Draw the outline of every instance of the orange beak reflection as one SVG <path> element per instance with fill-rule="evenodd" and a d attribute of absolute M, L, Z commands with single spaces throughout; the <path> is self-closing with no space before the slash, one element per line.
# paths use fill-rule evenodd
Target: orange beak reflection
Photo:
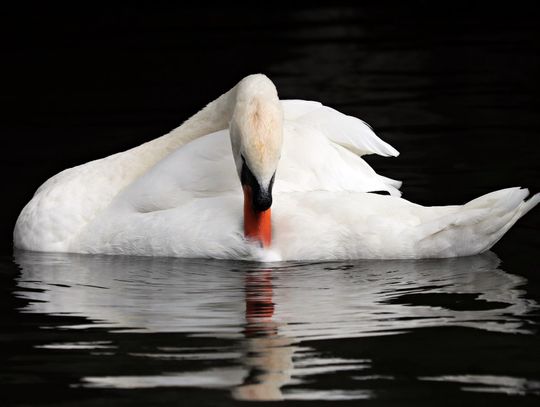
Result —
<path fill-rule="evenodd" d="M 252 190 L 250 186 L 244 184 L 243 188 L 244 194 L 244 231 L 245 237 L 251 240 L 257 241 L 261 243 L 262 247 L 266 248 L 270 246 L 272 237 L 271 220 L 271 210 L 270 208 L 264 211 L 256 211 L 253 207 Z"/>

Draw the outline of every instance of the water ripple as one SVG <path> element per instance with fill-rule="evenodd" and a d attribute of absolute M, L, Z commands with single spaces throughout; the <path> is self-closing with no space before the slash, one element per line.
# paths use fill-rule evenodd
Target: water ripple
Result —
<path fill-rule="evenodd" d="M 314 341 L 395 335 L 427 327 L 458 326 L 505 333 L 531 333 L 532 326 L 525 323 L 527 315 L 539 307 L 535 302 L 525 297 L 521 288 L 526 280 L 501 270 L 498 257 L 492 253 L 467 258 L 413 261 L 365 261 L 322 263 L 289 263 L 263 264 L 208 260 L 140 258 L 19 252 L 15 260 L 22 267 L 17 295 L 29 301 L 21 312 L 83 317 L 92 323 L 66 325 L 62 327 L 84 331 L 90 328 L 103 327 L 116 334 L 182 333 L 196 341 L 206 338 L 221 338 L 232 342 L 225 346 L 162 346 L 128 350 L 126 356 L 145 361 L 180 364 L 190 371 L 168 371 L 155 374 L 84 376 L 78 386 L 88 387 L 137 388 L 172 387 L 230 388 L 234 398 L 251 400 L 308 399 L 340 400 L 375 397 L 371 390 L 313 390 L 308 384 L 328 375 L 350 371 L 350 380 L 393 380 L 391 375 L 373 374 L 371 360 L 322 354 L 310 345 Z M 438 381 L 468 383 L 462 390 L 520 392 L 521 387 L 508 380 L 496 387 L 489 381 L 459 376 L 421 376 L 420 381 Z M 107 349 L 100 357 L 113 357 L 121 346 L 112 341 L 47 342 L 37 347 L 59 352 Z"/>

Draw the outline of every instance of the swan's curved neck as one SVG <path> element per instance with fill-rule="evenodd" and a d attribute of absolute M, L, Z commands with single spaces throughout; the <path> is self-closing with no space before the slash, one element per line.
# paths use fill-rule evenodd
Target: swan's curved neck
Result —
<path fill-rule="evenodd" d="M 260 92 L 273 92 L 275 99 L 279 102 L 273 83 L 266 76 L 259 74 L 247 76 L 231 89 L 210 103 L 187 120 L 181 125 L 163 136 L 137 147 L 132 151 L 144 154 L 144 162 L 149 168 L 158 162 L 173 151 L 198 138 L 211 133 L 228 128 L 238 102 L 244 104 Z"/>
<path fill-rule="evenodd" d="M 214 132 L 228 128 L 235 107 L 236 95 L 236 86 L 230 90 L 211 102 L 206 106 L 187 120 L 181 125 L 162 137 L 156 139 L 142 145 L 147 150 L 153 150 L 157 162 L 173 151 L 195 139 Z"/>

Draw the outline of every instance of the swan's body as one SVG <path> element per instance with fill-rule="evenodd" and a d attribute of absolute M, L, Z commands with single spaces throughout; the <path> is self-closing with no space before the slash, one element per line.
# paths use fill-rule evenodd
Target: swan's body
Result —
<path fill-rule="evenodd" d="M 526 202 L 527 190 L 512 188 L 491 193 L 462 206 L 422 207 L 398 197 L 400 182 L 377 175 L 359 155 L 374 153 L 393 157 L 399 152 L 377 137 L 365 123 L 315 102 L 301 101 L 279 101 L 272 83 L 263 75 L 251 75 L 169 134 L 130 150 L 63 171 L 43 184 L 19 216 L 14 233 L 15 246 L 28 250 L 189 257 L 242 258 L 260 258 L 270 252 L 273 259 L 407 258 L 464 256 L 482 252 L 490 248 L 522 216 L 540 201 L 539 193 Z M 262 251 L 244 237 L 242 217 L 242 186 L 237 177 L 244 183 L 244 167 L 246 162 L 262 189 L 261 213 L 272 205 L 272 243 L 269 251 Z M 389 192 L 390 197 L 365 192 L 382 190 Z M 272 177 L 275 172 L 272 204 Z"/>

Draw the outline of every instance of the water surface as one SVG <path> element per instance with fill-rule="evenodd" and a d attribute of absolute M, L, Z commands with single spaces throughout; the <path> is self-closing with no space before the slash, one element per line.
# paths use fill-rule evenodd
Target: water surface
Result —
<path fill-rule="evenodd" d="M 14 294 L 19 300 L 15 337 L 19 341 L 2 370 L 5 385 L 22 389 L 29 383 L 47 387 L 42 396 L 24 393 L 13 396 L 13 401 L 46 401 L 54 387 L 65 391 L 61 398 L 73 401 L 84 395 L 87 402 L 146 403 L 157 398 L 227 404 L 237 400 L 252 400 L 385 401 L 412 398 L 418 402 L 448 397 L 472 399 L 497 396 L 518 397 L 522 401 L 540 395 L 538 327 L 536 321 L 539 303 L 525 294 L 526 278 L 506 272 L 494 252 L 459 259 L 262 264 L 206 260 L 16 252 L 14 260 L 20 267 Z"/>

